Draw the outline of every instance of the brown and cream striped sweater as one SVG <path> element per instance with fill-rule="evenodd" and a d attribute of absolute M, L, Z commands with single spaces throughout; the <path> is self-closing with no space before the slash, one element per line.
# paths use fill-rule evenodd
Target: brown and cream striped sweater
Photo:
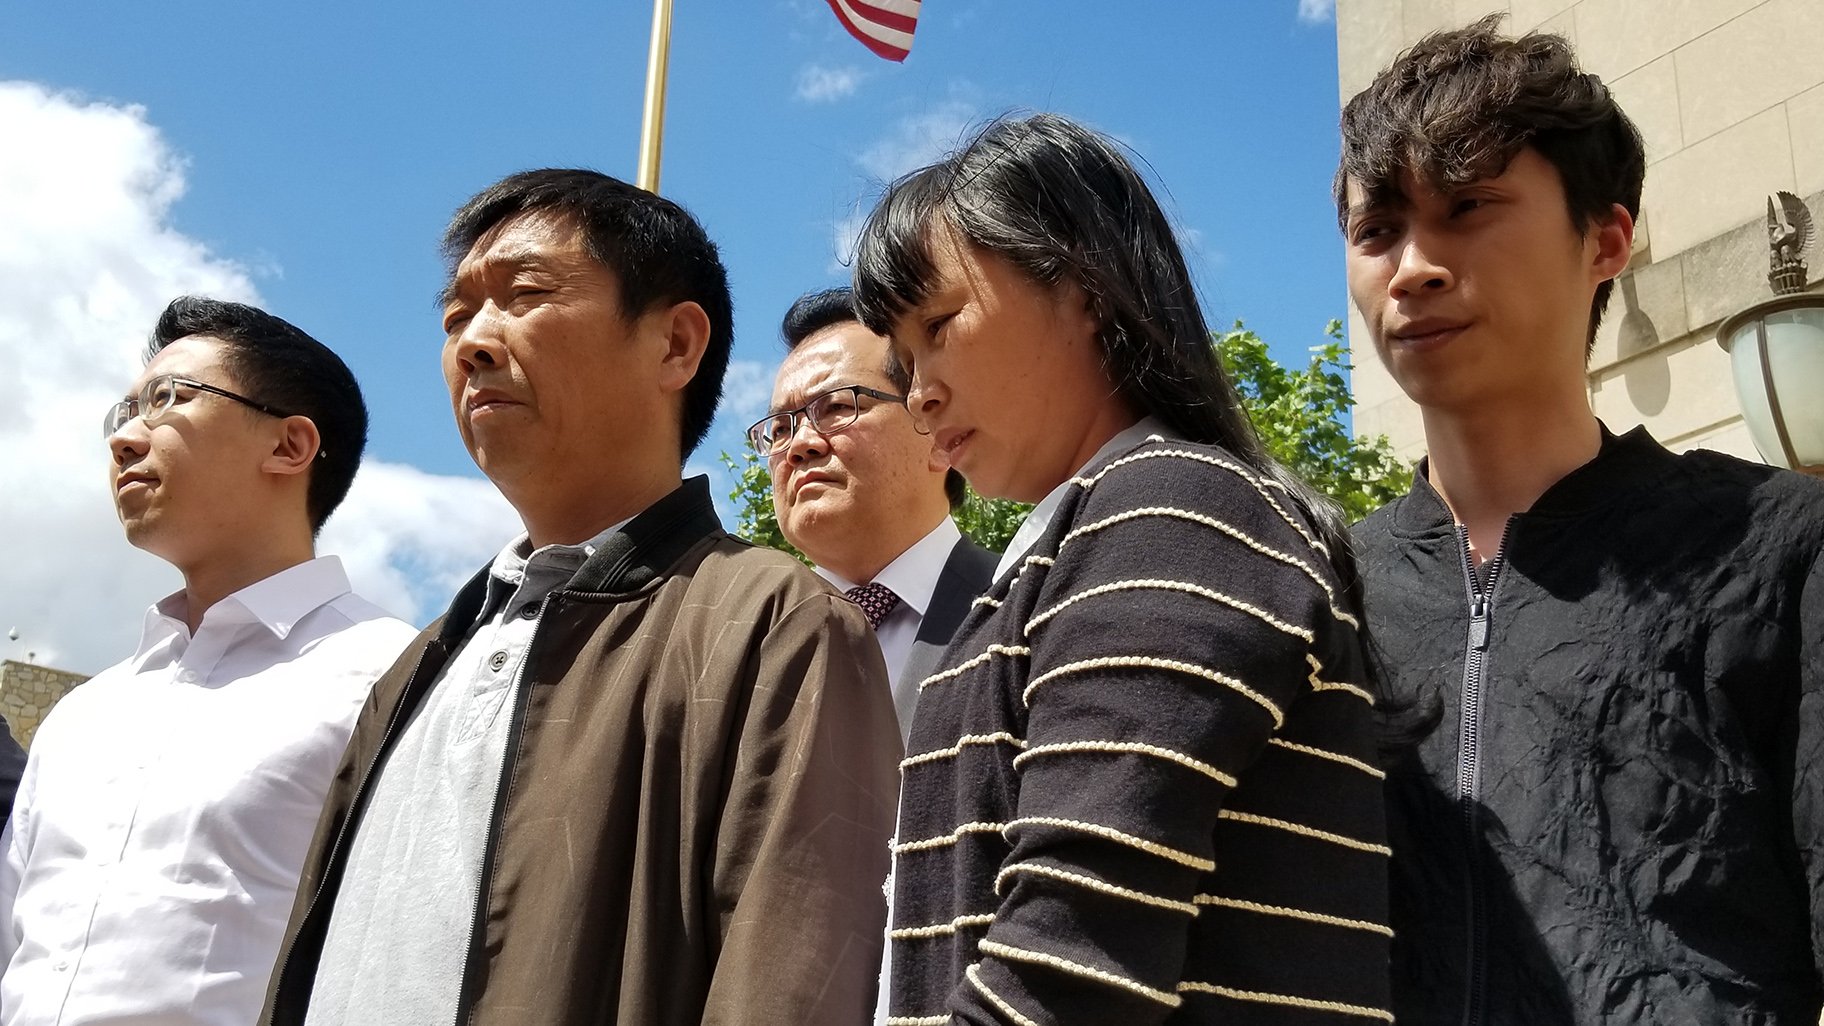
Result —
<path fill-rule="evenodd" d="M 1387 879 L 1380 773 L 1373 765 L 1371 707 L 1357 627 L 1311 528 L 1284 493 L 1218 447 L 1154 439 L 1086 467 L 1021 565 L 977 602 L 934 674 L 923 680 L 902 777 L 895 878 L 889 1023 L 904 1026 L 951 1024 L 1347 1023 L 1389 1022 Z"/>

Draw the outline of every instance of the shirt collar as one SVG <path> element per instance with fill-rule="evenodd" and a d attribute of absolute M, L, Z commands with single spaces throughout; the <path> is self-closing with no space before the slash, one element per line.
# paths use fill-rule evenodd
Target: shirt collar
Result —
<path fill-rule="evenodd" d="M 1089 468 L 1120 452 L 1138 445 L 1155 435 L 1175 439 L 1175 434 L 1159 419 L 1149 415 L 1111 438 L 1102 446 L 1069 478 L 1055 486 L 1029 513 L 1015 533 L 995 570 L 994 577 L 997 582 L 1013 567 L 1019 564 L 1028 550 L 1043 536 L 1074 479 L 1080 476 Z"/>
<path fill-rule="evenodd" d="M 951 551 L 961 538 L 961 532 L 947 514 L 930 532 L 905 550 L 877 574 L 872 581 L 889 589 L 900 601 L 922 617 L 926 611 Z M 820 576 L 845 593 L 858 585 L 819 565 L 813 568 Z"/>
<path fill-rule="evenodd" d="M 1674 457 L 1652 437 L 1643 424 L 1619 436 L 1599 421 L 1602 439 L 1598 454 L 1548 487 L 1529 508 L 1514 515 L 1522 517 L 1576 516 L 1611 502 L 1635 498 L 1662 480 Z M 1411 493 L 1394 509 L 1394 533 L 1409 537 L 1455 531 L 1456 519 L 1445 500 L 1428 482 L 1429 461 L 1427 456 L 1416 465 Z"/>
<path fill-rule="evenodd" d="M 321 556 L 286 569 L 228 595 L 205 612 L 198 631 L 210 626 L 233 623 L 259 623 L 280 639 L 285 639 L 298 622 L 315 610 L 352 591 L 345 569 L 338 556 Z M 186 595 L 182 589 L 158 601 L 147 612 L 137 653 L 142 655 L 173 634 L 185 634 Z"/>
<path fill-rule="evenodd" d="M 526 584 L 530 577 L 533 587 L 526 597 L 540 596 L 568 583 L 610 536 L 629 522 L 624 520 L 582 542 L 574 544 L 549 544 L 532 550 L 528 534 L 522 533 L 501 550 L 490 566 L 486 609 L 491 610 Z"/>

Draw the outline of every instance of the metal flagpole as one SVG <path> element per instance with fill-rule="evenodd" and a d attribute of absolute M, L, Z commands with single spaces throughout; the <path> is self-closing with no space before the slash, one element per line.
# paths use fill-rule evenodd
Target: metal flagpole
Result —
<path fill-rule="evenodd" d="M 663 129 L 673 0 L 655 0 L 638 164 L 637 185 L 654 193 L 658 193 L 663 140 Z"/>

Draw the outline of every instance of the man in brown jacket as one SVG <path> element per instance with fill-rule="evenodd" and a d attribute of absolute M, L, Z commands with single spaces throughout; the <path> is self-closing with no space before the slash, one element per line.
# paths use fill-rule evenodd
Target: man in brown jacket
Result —
<path fill-rule="evenodd" d="M 883 895 L 900 747 L 884 666 L 860 612 L 785 555 L 749 547 L 721 531 L 703 478 L 681 481 L 682 458 L 701 440 L 713 415 L 730 349 L 730 297 L 715 246 L 676 204 L 592 171 L 534 171 L 507 177 L 458 210 L 443 242 L 455 269 L 445 295 L 443 364 L 460 433 L 476 462 L 521 514 L 526 531 L 476 576 L 374 689 L 329 796 L 268 997 L 264 1023 L 286 1025 L 858 1024 L 869 1017 L 884 923 Z"/>

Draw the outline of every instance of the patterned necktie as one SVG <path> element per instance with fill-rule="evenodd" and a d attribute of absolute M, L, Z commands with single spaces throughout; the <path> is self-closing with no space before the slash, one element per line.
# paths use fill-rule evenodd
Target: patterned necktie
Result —
<path fill-rule="evenodd" d="M 899 602 L 899 597 L 888 588 L 878 583 L 870 583 L 849 589 L 844 596 L 860 607 L 871 627 L 877 629 Z"/>

